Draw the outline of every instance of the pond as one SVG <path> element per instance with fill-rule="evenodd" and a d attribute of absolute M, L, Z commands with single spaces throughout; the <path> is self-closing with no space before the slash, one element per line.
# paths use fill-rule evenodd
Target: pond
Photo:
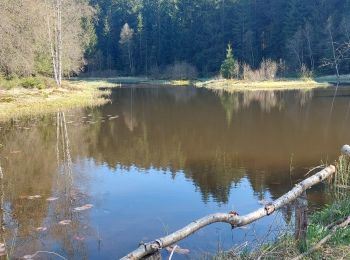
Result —
<path fill-rule="evenodd" d="M 147 242 L 172 232 L 198 218 L 211 213 L 235 211 L 242 215 L 259 208 L 264 202 L 273 200 L 288 191 L 314 166 L 332 162 L 339 156 L 340 146 L 350 142 L 349 88 L 341 87 L 334 98 L 335 88 L 308 91 L 260 92 L 231 93 L 188 87 L 164 87 L 135 85 L 113 90 L 111 102 L 101 107 L 76 110 L 41 117 L 16 120 L 0 124 L 0 162 L 3 175 L 1 181 L 1 224 L 3 228 L 1 239 L 6 243 L 7 251 L 14 258 L 31 255 L 38 251 L 51 251 L 70 259 L 117 259 L 136 248 L 141 241 Z M 182 248 L 190 249 L 190 258 L 200 258 L 209 253 L 213 254 L 220 248 L 227 250 L 247 242 L 251 245 L 274 238 L 287 226 L 293 222 L 293 207 L 286 207 L 272 216 L 263 219 L 243 229 L 232 229 L 228 224 L 215 224 L 204 229 L 179 243 Z M 313 209 L 321 207 L 330 200 L 322 184 L 308 191 L 309 206 Z M 42 259 L 54 259 L 54 255 L 39 253 Z"/>

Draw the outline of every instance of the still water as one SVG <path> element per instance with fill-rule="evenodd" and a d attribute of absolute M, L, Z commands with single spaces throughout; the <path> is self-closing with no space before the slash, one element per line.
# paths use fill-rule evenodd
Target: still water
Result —
<path fill-rule="evenodd" d="M 17 120 L 0 124 L 0 161 L 3 177 L 1 184 L 1 223 L 3 227 L 1 238 L 6 244 L 7 253 L 16 258 L 42 251 L 55 252 L 69 259 L 118 259 L 137 247 L 141 241 L 148 241 L 172 232 L 194 220 L 210 213 L 235 211 L 244 214 L 256 209 L 265 201 L 272 200 L 288 191 L 311 167 L 336 160 L 342 145 L 350 142 L 350 102 L 348 88 L 340 88 L 335 99 L 333 89 L 306 91 L 227 93 L 187 87 L 130 86 L 112 91 L 112 102 L 101 107 L 70 111 L 42 117 Z M 228 249 L 249 241 L 251 245 L 275 238 L 280 230 L 293 221 L 292 208 L 285 208 L 277 213 L 243 229 L 232 230 L 227 224 L 216 224 L 206 228 L 178 244 L 182 247 L 190 250 L 190 258 L 201 258 L 208 253 L 215 253 L 219 248 Z M 319 208 L 330 200 L 321 185 L 307 192 L 311 209 Z M 54 255 L 38 253 L 39 259 L 56 259 Z"/>

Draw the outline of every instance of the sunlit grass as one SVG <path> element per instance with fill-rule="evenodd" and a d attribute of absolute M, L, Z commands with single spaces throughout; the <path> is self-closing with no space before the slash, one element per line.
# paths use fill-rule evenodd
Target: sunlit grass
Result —
<path fill-rule="evenodd" d="M 111 91 L 106 90 L 101 90 L 97 87 L 101 86 L 99 82 L 90 82 L 87 84 L 81 81 L 76 83 L 65 81 L 63 84 L 62 88 L 53 87 L 40 89 L 35 88 L 31 89 L 26 89 L 22 87 L 16 87 L 9 89 L 0 89 L 0 121 L 5 121 L 13 118 L 17 118 L 27 116 L 32 116 L 49 113 L 75 108 L 96 106 L 104 104 L 109 101 L 108 97 Z"/>
<path fill-rule="evenodd" d="M 195 84 L 198 87 L 202 87 L 210 89 L 219 90 L 225 90 L 231 92 L 240 91 L 271 90 L 290 90 L 307 89 L 311 89 L 330 86 L 326 83 L 320 83 L 315 81 L 311 79 L 289 80 L 283 80 L 253 81 L 235 80 L 211 80 L 203 82 L 199 82 Z"/>
<path fill-rule="evenodd" d="M 106 78 L 93 77 L 89 78 L 75 78 L 71 80 L 79 84 L 81 81 L 83 84 L 87 84 L 93 86 L 99 85 L 98 86 L 109 88 L 107 87 L 119 87 L 124 84 L 135 84 L 154 85 L 158 85 L 181 86 L 187 86 L 193 84 L 193 81 L 189 80 L 174 80 L 158 79 L 154 79 L 146 77 L 112 77 Z"/>
<path fill-rule="evenodd" d="M 176 86 L 188 86 L 192 84 L 192 81 L 190 80 L 172 80 L 170 83 L 171 85 Z"/>

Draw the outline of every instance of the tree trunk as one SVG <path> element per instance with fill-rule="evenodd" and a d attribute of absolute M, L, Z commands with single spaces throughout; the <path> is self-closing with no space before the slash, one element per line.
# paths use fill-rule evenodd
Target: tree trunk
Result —
<path fill-rule="evenodd" d="M 63 51 L 62 42 L 62 0 L 57 0 L 57 39 L 58 47 L 57 45 L 58 55 L 57 65 L 58 69 L 58 86 L 60 87 L 62 83 L 62 49 Z"/>
<path fill-rule="evenodd" d="M 330 23 L 328 30 L 331 42 L 333 58 L 333 62 L 335 67 L 338 83 L 339 81 L 339 61 L 337 57 L 335 48 L 334 43 L 332 31 L 331 26 L 331 25 Z"/>
<path fill-rule="evenodd" d="M 56 62 L 55 53 L 54 44 L 52 40 L 51 28 L 50 17 L 49 13 L 50 14 L 48 6 L 47 1 L 45 1 L 46 7 L 46 16 L 47 20 L 48 34 L 50 49 L 52 61 L 53 69 L 54 78 L 57 85 L 59 85 L 58 82 L 58 76 Z"/>
<path fill-rule="evenodd" d="M 298 198 L 301 194 L 314 185 L 317 184 L 333 175 L 335 172 L 335 167 L 332 164 L 321 171 L 299 183 L 290 191 L 271 203 L 266 204 L 265 206 L 257 210 L 246 215 L 240 216 L 236 212 L 224 213 L 218 213 L 206 216 L 200 219 L 195 221 L 181 229 L 171 234 L 156 240 L 152 242 L 140 245 L 137 249 L 121 259 L 123 260 L 132 259 L 138 259 L 157 252 L 161 249 L 174 244 L 179 241 L 185 238 L 206 226 L 214 223 L 221 222 L 227 223 L 232 225 L 232 227 L 238 227 L 246 225 L 271 214 L 276 210 L 288 204 Z"/>

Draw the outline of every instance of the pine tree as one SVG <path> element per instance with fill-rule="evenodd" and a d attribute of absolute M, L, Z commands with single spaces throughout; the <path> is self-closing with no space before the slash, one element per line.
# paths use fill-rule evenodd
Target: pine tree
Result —
<path fill-rule="evenodd" d="M 228 79 L 232 79 L 233 78 L 238 77 L 238 69 L 239 69 L 238 65 L 233 56 L 233 51 L 231 45 L 232 44 L 228 44 L 226 58 L 222 64 L 221 67 L 221 74 L 224 78 Z"/>

